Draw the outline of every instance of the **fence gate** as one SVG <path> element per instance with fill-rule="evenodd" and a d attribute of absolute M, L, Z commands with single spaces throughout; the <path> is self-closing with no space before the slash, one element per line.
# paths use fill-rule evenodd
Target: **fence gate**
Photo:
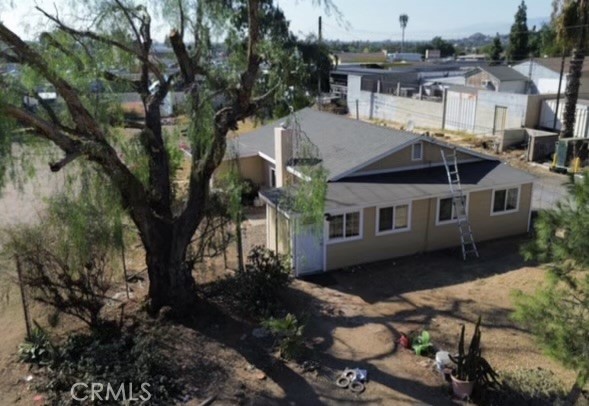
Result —
<path fill-rule="evenodd" d="M 471 133 L 475 133 L 475 125 L 476 103 L 477 103 L 476 94 L 466 92 L 448 91 L 447 94 L 444 129 L 459 131 L 463 131 Z"/>

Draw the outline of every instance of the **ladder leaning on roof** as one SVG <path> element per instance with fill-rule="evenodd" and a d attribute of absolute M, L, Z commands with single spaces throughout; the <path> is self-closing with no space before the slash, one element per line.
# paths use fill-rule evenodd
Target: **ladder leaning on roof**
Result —
<path fill-rule="evenodd" d="M 468 255 L 473 255 L 478 258 L 479 254 L 473 237 L 471 227 L 466 209 L 465 198 L 462 190 L 458 168 L 456 148 L 447 158 L 442 148 L 441 153 L 443 159 L 447 174 L 450 189 L 452 197 L 452 206 L 456 215 L 457 222 L 459 229 L 463 258 L 465 261 Z"/>

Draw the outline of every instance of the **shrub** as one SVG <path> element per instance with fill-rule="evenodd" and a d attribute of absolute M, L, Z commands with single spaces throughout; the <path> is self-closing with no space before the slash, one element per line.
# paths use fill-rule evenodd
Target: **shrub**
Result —
<path fill-rule="evenodd" d="M 270 331 L 276 338 L 279 351 L 281 357 L 288 360 L 295 359 L 300 355 L 304 347 L 304 340 L 303 336 L 304 324 L 301 324 L 293 314 L 289 313 L 283 318 L 271 318 L 262 322 L 262 325 Z"/>
<path fill-rule="evenodd" d="M 31 332 L 30 336 L 26 338 L 24 342 L 19 345 L 18 353 L 20 361 L 27 363 L 39 365 L 49 365 L 54 360 L 55 350 L 44 330 L 37 326 Z"/>
<path fill-rule="evenodd" d="M 229 288 L 229 292 L 239 304 L 241 309 L 248 314 L 258 315 L 263 318 L 273 314 L 277 309 L 279 302 L 279 293 L 288 286 L 291 280 L 291 273 L 289 267 L 285 266 L 285 261 L 283 257 L 270 250 L 260 246 L 255 246 L 250 252 L 247 258 L 247 263 L 243 271 L 238 271 L 231 281 Z"/>
<path fill-rule="evenodd" d="M 49 380 L 36 389 L 48 392 L 51 404 L 66 405 L 75 404 L 70 395 L 71 386 L 77 382 L 109 384 L 112 388 L 119 388 L 123 383 L 127 389 L 132 386 L 135 396 L 141 392 L 141 383 L 148 383 L 151 396 L 149 404 L 158 405 L 174 404 L 173 398 L 181 392 L 182 388 L 174 377 L 172 369 L 168 367 L 169 362 L 161 353 L 161 346 L 154 332 L 140 332 L 128 331 L 121 333 L 115 329 L 106 328 L 91 335 L 73 335 L 58 349 L 54 362 L 48 372 Z M 90 389 L 80 385 L 77 396 L 83 397 Z M 102 404 L 112 404 L 107 401 Z"/>
<path fill-rule="evenodd" d="M 480 401 L 481 404 L 506 406 L 513 405 L 531 405 L 544 406 L 563 404 L 567 394 L 562 383 L 558 380 L 552 372 L 539 368 L 537 369 L 519 369 L 502 373 L 502 387 L 498 390 L 488 391 Z"/>

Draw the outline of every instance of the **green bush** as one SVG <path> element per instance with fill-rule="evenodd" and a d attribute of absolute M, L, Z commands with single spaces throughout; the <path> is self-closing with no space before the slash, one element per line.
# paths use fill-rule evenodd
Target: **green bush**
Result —
<path fill-rule="evenodd" d="M 89 335 L 76 335 L 69 337 L 65 343 L 57 349 L 55 360 L 48 371 L 48 381 L 36 389 L 47 392 L 51 404 L 63 405 L 78 404 L 71 399 L 70 391 L 74 382 L 99 383 L 117 388 L 124 384 L 127 389 L 131 386 L 139 394 L 142 383 L 149 383 L 150 405 L 166 405 L 174 403 L 173 399 L 180 393 L 182 389 L 169 366 L 169 362 L 160 351 L 161 343 L 158 343 L 157 334 L 131 331 L 121 333 L 116 328 L 106 328 L 100 332 Z M 76 396 L 83 397 L 89 389 L 82 386 Z M 101 404 L 113 404 L 106 402 L 96 403 Z"/>
<path fill-rule="evenodd" d="M 32 330 L 30 337 L 27 337 L 24 342 L 19 345 L 18 353 L 20 361 L 27 363 L 39 365 L 48 365 L 53 362 L 55 353 L 54 348 L 44 330 L 37 326 L 37 327 Z"/>
<path fill-rule="evenodd" d="M 567 394 L 562 383 L 556 378 L 554 374 L 550 371 L 538 368 L 539 369 L 517 369 L 513 371 L 502 372 L 501 377 L 502 384 L 500 389 L 488 391 L 479 402 L 485 405 L 510 406 L 528 405 L 539 406 L 562 405 L 566 404 L 565 400 Z"/>
<path fill-rule="evenodd" d="M 262 322 L 262 326 L 269 330 L 276 338 L 279 351 L 281 357 L 288 360 L 295 359 L 301 354 L 304 347 L 304 342 L 303 331 L 305 326 L 299 322 L 293 314 L 289 313 L 283 318 L 271 318 Z"/>
<path fill-rule="evenodd" d="M 248 314 L 258 315 L 262 318 L 275 314 L 279 306 L 279 295 L 291 282 L 291 275 L 290 268 L 286 265 L 283 257 L 270 250 L 260 246 L 255 246 L 250 252 L 248 256 L 246 265 L 244 271 L 238 271 L 231 281 L 229 288 L 229 292 L 238 303 L 241 310 Z"/>

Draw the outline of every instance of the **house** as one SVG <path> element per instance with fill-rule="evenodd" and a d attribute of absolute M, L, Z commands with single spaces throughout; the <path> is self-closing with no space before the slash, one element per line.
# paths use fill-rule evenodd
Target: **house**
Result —
<path fill-rule="evenodd" d="M 238 158 L 228 157 L 218 170 L 222 172 L 231 159 L 237 159 L 242 175 L 261 186 L 260 197 L 266 204 L 267 235 L 266 242 L 270 249 L 291 255 L 296 275 L 339 269 L 359 264 L 456 246 L 460 245 L 459 233 L 441 150 L 450 153 L 456 148 L 467 210 L 475 240 L 480 241 L 525 233 L 529 227 L 533 177 L 492 158 L 444 143 L 434 138 L 391 129 L 307 108 L 296 113 L 297 126 L 270 124 L 233 140 L 233 149 L 238 151 Z M 328 172 L 327 194 L 325 202 L 325 221 L 319 225 L 306 225 L 283 203 L 289 187 L 305 180 L 301 179 L 301 160 L 295 147 L 302 138 L 314 144 L 318 152 L 317 160 Z"/>
<path fill-rule="evenodd" d="M 536 58 L 534 59 L 522 62 L 513 66 L 513 69 L 526 76 L 531 80 L 531 94 L 555 94 L 558 92 L 562 62 L 562 58 Z M 589 63 L 584 63 L 580 83 L 581 83 L 579 91 L 580 96 L 589 96 Z M 570 58 L 565 58 L 562 81 L 559 86 L 562 95 L 566 88 L 568 74 L 570 67 Z"/>
<path fill-rule="evenodd" d="M 483 67 L 479 67 L 469 72 L 465 75 L 466 79 L 466 86 L 485 89 L 486 90 L 523 94 L 527 92 L 527 88 L 528 78 L 518 71 L 507 66 L 487 66 Z"/>

